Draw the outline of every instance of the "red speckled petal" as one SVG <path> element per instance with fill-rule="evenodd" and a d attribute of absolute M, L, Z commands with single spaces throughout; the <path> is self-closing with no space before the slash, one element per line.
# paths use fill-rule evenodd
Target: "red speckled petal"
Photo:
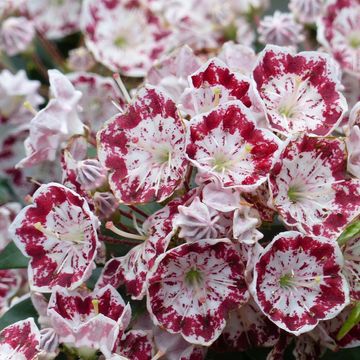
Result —
<path fill-rule="evenodd" d="M 253 281 L 251 285 L 251 290 L 255 300 L 264 314 L 279 327 L 291 333 L 297 335 L 310 331 L 322 320 L 330 319 L 338 315 L 349 302 L 349 286 L 341 271 L 343 264 L 343 258 L 339 247 L 336 242 L 322 238 L 308 237 L 298 232 L 290 231 L 278 234 L 265 249 L 255 265 Z"/>
<path fill-rule="evenodd" d="M 125 114 L 117 116 L 109 121 L 103 130 L 98 133 L 98 154 L 100 162 L 110 170 L 109 183 L 116 197 L 123 203 L 143 203 L 153 201 L 162 201 L 169 197 L 182 183 L 187 167 L 188 162 L 185 155 L 186 130 L 173 101 L 164 94 L 153 88 L 143 88 L 138 94 L 137 98 L 129 107 Z"/>
<path fill-rule="evenodd" d="M 237 187 L 244 191 L 252 191 L 266 181 L 266 177 L 272 166 L 281 142 L 274 134 L 267 130 L 257 128 L 255 119 L 246 107 L 240 101 L 232 101 L 219 106 L 209 113 L 195 117 L 190 123 L 190 131 L 191 143 L 187 145 L 187 154 L 191 161 L 200 171 L 220 180 L 224 187 Z"/>

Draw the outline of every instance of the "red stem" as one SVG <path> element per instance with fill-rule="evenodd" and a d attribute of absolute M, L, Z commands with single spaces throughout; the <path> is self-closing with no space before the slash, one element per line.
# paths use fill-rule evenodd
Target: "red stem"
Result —
<path fill-rule="evenodd" d="M 108 236 L 107 235 L 99 234 L 98 236 L 100 241 L 101 241 L 113 244 L 121 244 L 135 246 L 141 243 L 142 243 L 142 241 L 134 240 L 119 239 Z"/>
<path fill-rule="evenodd" d="M 145 218 L 149 218 L 147 217 L 150 216 L 143 211 L 139 209 L 135 206 L 133 205 L 129 205 L 128 207 L 139 214 Z"/>

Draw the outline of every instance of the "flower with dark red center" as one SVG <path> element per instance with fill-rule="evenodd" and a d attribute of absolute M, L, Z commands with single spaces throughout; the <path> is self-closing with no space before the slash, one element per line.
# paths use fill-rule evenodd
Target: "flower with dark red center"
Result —
<path fill-rule="evenodd" d="M 124 203 L 142 203 L 156 200 L 160 202 L 171 196 L 176 189 L 181 186 L 186 172 L 188 162 L 185 155 L 186 130 L 174 102 L 163 93 L 155 88 L 146 87 L 140 90 L 135 100 L 131 103 L 126 112 L 111 119 L 97 135 L 98 147 L 98 157 L 103 166 L 110 170 L 109 181 L 110 186 L 118 200 Z"/>
<path fill-rule="evenodd" d="M 296 54 L 286 48 L 269 45 L 260 54 L 253 74 L 258 94 L 260 98 L 271 129 L 286 135 L 301 132 L 322 136 L 330 134 L 338 125 L 347 109 L 347 104 L 343 95 L 339 92 L 340 84 L 338 77 L 338 72 L 335 62 L 326 54 L 311 52 L 303 52 Z"/>
<path fill-rule="evenodd" d="M 71 190 L 57 183 L 50 183 L 41 187 L 33 194 L 33 203 L 21 210 L 10 227 L 9 231 L 15 243 L 24 255 L 31 258 L 28 270 L 30 286 L 33 290 L 43 292 L 51 291 L 53 286 L 58 285 L 68 288 L 73 289 L 79 286 L 90 277 L 91 273 L 95 266 L 94 262 L 99 244 L 96 230 L 99 225 L 99 221 L 90 210 L 86 200 Z"/>
<path fill-rule="evenodd" d="M 307 332 L 314 328 L 320 320 L 335 318 L 349 302 L 349 286 L 344 276 L 341 272 L 344 262 L 340 249 L 336 242 L 323 238 L 309 237 L 293 231 L 278 234 L 270 244 L 266 247 L 254 267 L 254 278 L 250 288 L 256 302 L 268 318 L 281 328 L 296 335 Z"/>
<path fill-rule="evenodd" d="M 271 202 L 287 225 L 294 227 L 307 234 L 317 236 L 323 236 L 335 240 L 352 220 L 360 214 L 360 179 L 348 179 L 346 172 L 346 153 L 344 141 L 334 138 L 319 138 L 304 136 L 300 136 L 289 141 L 282 153 L 278 162 L 270 173 L 269 181 L 271 193 Z"/>
<path fill-rule="evenodd" d="M 188 244 L 184 244 L 169 251 L 157 258 L 154 266 L 148 275 L 147 300 L 147 307 L 154 323 L 164 328 L 171 333 L 179 333 L 190 343 L 208 346 L 214 342 L 220 335 L 226 324 L 226 318 L 229 311 L 248 301 L 248 292 L 244 277 L 244 266 L 233 244 L 227 239 L 220 240 L 204 240 Z"/>
<path fill-rule="evenodd" d="M 40 353 L 40 333 L 35 323 L 33 318 L 28 318 L 28 319 L 17 322 L 7 327 L 0 332 L 0 360 L 37 360 Z"/>
<path fill-rule="evenodd" d="M 48 314 L 52 325 L 59 338 L 59 342 L 65 344 L 70 347 L 93 350 L 94 355 L 98 349 L 108 358 L 115 349 L 119 336 L 121 337 L 129 323 L 131 316 L 131 309 L 129 304 L 126 305 L 118 292 L 109 285 L 105 287 L 88 294 L 82 294 L 79 292 L 70 292 L 60 287 L 55 288 L 49 301 Z"/>
<path fill-rule="evenodd" d="M 252 191 L 266 181 L 266 177 L 277 155 L 281 142 L 270 130 L 257 128 L 256 121 L 248 109 L 239 101 L 231 101 L 217 107 L 210 112 L 193 118 L 190 123 L 190 142 L 187 146 L 187 153 L 190 160 L 198 169 L 202 173 L 219 180 L 224 187 L 236 187 L 244 191 Z"/>

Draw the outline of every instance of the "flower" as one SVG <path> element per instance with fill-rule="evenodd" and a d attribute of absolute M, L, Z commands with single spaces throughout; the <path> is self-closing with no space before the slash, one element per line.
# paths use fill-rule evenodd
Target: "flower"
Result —
<path fill-rule="evenodd" d="M 28 137 L 25 142 L 26 157 L 17 164 L 17 167 L 30 167 L 40 163 L 46 160 L 55 161 L 57 151 L 64 141 L 73 135 L 78 134 L 83 134 L 84 130 L 84 126 L 79 117 L 77 107 L 82 95 L 79 91 L 75 90 L 70 81 L 62 74 L 57 70 L 49 70 L 50 89 L 54 98 L 50 100 L 46 107 L 37 113 L 30 123 L 30 132 Z"/>
<path fill-rule="evenodd" d="M 254 50 L 250 47 L 245 45 L 239 44 L 230 41 L 223 44 L 220 52 L 217 57 L 226 64 L 229 68 L 231 72 L 238 72 L 241 74 L 248 76 L 251 74 L 253 68 L 256 61 L 256 55 Z"/>
<path fill-rule="evenodd" d="M 220 104 L 224 104 L 232 100 L 241 100 L 248 108 L 251 104 L 248 92 L 250 85 L 249 79 L 235 72 L 231 72 L 227 66 L 215 57 L 203 65 L 194 73 L 189 77 L 190 87 L 185 90 L 181 99 L 182 105 L 181 109 L 192 116 L 210 111 Z"/>
<path fill-rule="evenodd" d="M 62 185 L 55 183 L 51 183 L 41 186 L 33 195 L 33 203 L 21 210 L 11 225 L 9 231 L 15 243 L 24 255 L 31 258 L 28 269 L 29 281 L 32 290 L 43 292 L 51 291 L 53 286 L 58 285 L 71 289 L 78 287 L 90 276 L 92 271 L 95 266 L 93 262 L 99 245 L 96 230 L 99 225 L 98 219 L 94 216 L 84 198 Z"/>
<path fill-rule="evenodd" d="M 88 126 L 94 135 L 102 128 L 106 121 L 116 114 L 118 110 L 111 101 L 113 101 L 121 106 L 124 106 L 124 100 L 119 96 L 117 88 L 115 88 L 113 79 L 92 73 L 80 72 L 70 73 L 66 75 L 76 90 L 81 92 L 83 95 L 79 101 L 79 105 L 82 110 L 78 114 L 82 122 Z"/>
<path fill-rule="evenodd" d="M 38 93 L 40 86 L 40 82 L 35 80 L 29 80 L 24 70 L 21 70 L 14 74 L 5 69 L 0 72 L 0 123 L 10 123 L 13 125 L 21 125 L 25 124 L 31 120 L 32 114 L 23 106 L 25 102 L 30 104 L 35 109 L 43 102 L 43 98 Z"/>
<path fill-rule="evenodd" d="M 295 46 L 304 40 L 304 36 L 302 34 L 303 27 L 295 21 L 293 14 L 289 13 L 283 13 L 279 11 L 275 11 L 273 15 L 268 15 L 263 18 L 260 22 L 258 29 L 259 37 L 259 41 L 264 44 L 272 44 L 282 46 Z"/>
<path fill-rule="evenodd" d="M 322 13 L 325 2 L 324 0 L 290 0 L 289 4 L 289 8 L 293 14 L 295 18 L 301 22 L 306 24 L 311 23 L 315 23 Z"/>
<path fill-rule="evenodd" d="M 296 54 L 285 48 L 269 45 L 259 55 L 253 75 L 258 93 L 268 120 L 271 129 L 286 135 L 302 132 L 319 136 L 329 135 L 338 125 L 347 109 L 346 100 L 339 91 L 340 84 L 338 78 L 337 68 L 333 60 L 325 54 L 310 52 L 303 52 Z"/>
<path fill-rule="evenodd" d="M 144 2 L 128 0 L 99 1 L 95 0 L 88 0 L 84 2 L 81 19 L 81 26 L 84 32 L 86 44 L 89 49 L 93 54 L 96 60 L 103 64 L 113 71 L 119 71 L 123 74 L 129 76 L 142 77 L 151 66 L 153 61 L 159 58 L 167 49 L 167 40 L 169 32 L 165 27 L 160 18 L 156 16 Z M 122 21 L 118 21 L 121 17 Z"/>
<path fill-rule="evenodd" d="M 69 291 L 57 285 L 54 289 L 49 301 L 48 314 L 52 325 L 59 338 L 59 342 L 71 347 L 77 348 L 83 351 L 87 349 L 95 354 L 96 350 L 100 350 L 106 357 L 110 357 L 116 347 L 118 336 L 121 336 L 130 322 L 131 314 L 131 309 L 129 304 L 125 305 L 124 301 L 118 292 L 110 286 L 105 287 L 88 294 L 84 294 L 74 291 Z"/>
<path fill-rule="evenodd" d="M 26 12 L 33 21 L 37 30 L 50 39 L 58 39 L 73 33 L 79 30 L 79 19 L 81 7 L 81 0 L 63 0 L 59 1 L 37 0 L 25 1 Z"/>
<path fill-rule="evenodd" d="M 199 171 L 214 179 L 218 179 L 224 187 L 236 187 L 244 191 L 252 191 L 266 181 L 266 177 L 274 162 L 281 142 L 274 134 L 267 130 L 258 128 L 252 114 L 240 101 L 232 101 L 217 107 L 211 111 L 193 118 L 190 123 L 190 140 L 187 146 L 187 153 L 190 160 Z"/>
<path fill-rule="evenodd" d="M 236 250 L 228 239 L 220 240 L 204 240 L 188 244 L 184 244 L 170 250 L 158 257 L 148 276 L 147 299 L 147 307 L 154 324 L 162 327 L 171 333 L 180 333 L 189 343 L 207 346 L 211 345 L 220 335 L 226 324 L 226 319 L 228 312 L 244 303 L 248 300 L 248 293 L 244 278 L 244 267 Z"/>
<path fill-rule="evenodd" d="M 3 21 L 0 30 L 0 47 L 8 56 L 13 56 L 25 51 L 29 46 L 32 41 L 35 34 L 35 30 L 32 21 L 30 21 L 24 17 L 9 17 Z"/>
<path fill-rule="evenodd" d="M 323 11 L 323 15 L 318 21 L 318 29 L 317 36 L 318 40 L 332 55 L 339 63 L 345 71 L 358 77 L 360 76 L 360 5 L 357 0 L 332 0 L 327 2 Z"/>
<path fill-rule="evenodd" d="M 287 225 L 296 228 L 300 231 L 309 235 L 322 236 L 335 240 L 352 220 L 360 215 L 360 180 L 348 179 L 346 172 L 346 156 L 344 140 L 333 138 L 321 138 L 309 137 L 304 135 L 290 140 L 280 156 L 278 163 L 274 165 L 269 178 L 271 197 L 271 202 Z"/>
<path fill-rule="evenodd" d="M 278 234 L 265 249 L 255 264 L 254 277 L 250 290 L 256 302 L 265 315 L 279 327 L 291 333 L 298 335 L 309 331 L 317 325 L 319 321 L 334 318 L 349 302 L 349 286 L 341 272 L 344 261 L 339 247 L 335 241 L 323 238 L 309 237 L 294 231 L 289 231 Z"/>
<path fill-rule="evenodd" d="M 40 353 L 40 333 L 32 317 L 25 320 L 19 321 L 7 327 L 0 332 L 0 359 L 3 360 L 15 359 L 28 360 L 37 360 Z"/>
<path fill-rule="evenodd" d="M 147 87 L 139 91 L 136 98 L 129 106 L 126 112 L 111 119 L 97 135 L 98 147 L 98 156 L 102 165 L 110 171 L 109 184 L 117 199 L 124 203 L 143 203 L 155 200 L 160 202 L 172 195 L 175 190 L 180 187 L 186 172 L 188 162 L 185 155 L 186 130 L 173 101 L 163 93 L 155 88 Z"/>

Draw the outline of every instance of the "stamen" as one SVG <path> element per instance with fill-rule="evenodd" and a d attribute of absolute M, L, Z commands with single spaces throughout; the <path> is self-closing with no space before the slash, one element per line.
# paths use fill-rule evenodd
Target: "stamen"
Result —
<path fill-rule="evenodd" d="M 54 232 L 46 228 L 39 222 L 38 222 L 33 225 L 35 229 L 39 230 L 40 231 L 45 235 L 49 237 L 54 237 L 59 240 L 63 241 L 72 242 L 70 243 L 80 244 L 83 242 L 84 238 L 84 234 L 82 233 L 73 233 L 61 234 L 57 232 Z"/>
<path fill-rule="evenodd" d="M 94 300 L 93 298 L 92 303 L 94 310 L 95 314 L 98 315 L 99 313 L 99 300 L 95 299 Z"/>
<path fill-rule="evenodd" d="M 161 350 L 159 350 L 151 360 L 157 360 L 163 356 L 164 354 L 165 356 L 165 352 Z"/>
<path fill-rule="evenodd" d="M 131 103 L 131 98 L 121 78 L 119 73 L 114 73 L 113 75 L 113 79 L 114 79 L 116 84 L 123 95 L 127 103 Z"/>
<path fill-rule="evenodd" d="M 36 111 L 29 101 L 25 101 L 23 104 L 24 107 L 35 116 L 36 116 L 38 112 Z"/>
<path fill-rule="evenodd" d="M 214 92 L 214 107 L 217 107 L 219 105 L 220 101 L 221 90 L 220 88 L 216 88 L 212 91 Z"/>
<path fill-rule="evenodd" d="M 119 229 L 116 227 L 115 226 L 112 221 L 108 221 L 105 225 L 106 229 L 110 230 L 116 234 L 123 237 L 136 240 L 146 240 L 146 236 L 133 234 L 129 233 Z"/>
<path fill-rule="evenodd" d="M 110 97 L 109 98 L 110 102 L 112 103 L 119 112 L 123 113 L 124 111 L 120 105 L 113 99 Z"/>

